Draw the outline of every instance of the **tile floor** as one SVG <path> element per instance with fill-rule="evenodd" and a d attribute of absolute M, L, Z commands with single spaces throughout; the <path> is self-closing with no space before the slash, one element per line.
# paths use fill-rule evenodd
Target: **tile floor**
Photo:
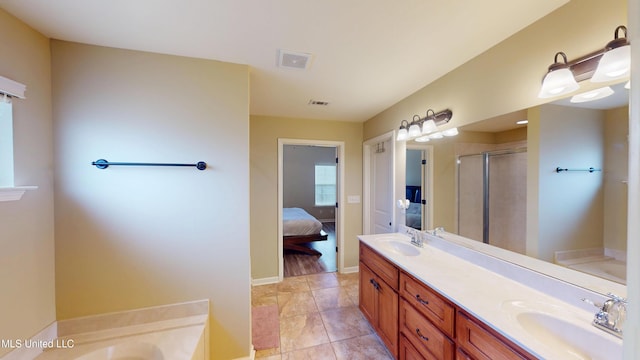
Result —
<path fill-rule="evenodd" d="M 280 318 L 280 348 L 256 351 L 256 358 L 268 360 L 286 360 L 309 359 L 329 360 L 333 359 L 366 360 L 374 359 L 379 360 L 393 359 L 358 308 L 358 274 L 322 273 L 318 274 L 284 278 L 283 282 L 277 284 L 254 286 L 252 290 L 252 306 L 278 304 Z"/>

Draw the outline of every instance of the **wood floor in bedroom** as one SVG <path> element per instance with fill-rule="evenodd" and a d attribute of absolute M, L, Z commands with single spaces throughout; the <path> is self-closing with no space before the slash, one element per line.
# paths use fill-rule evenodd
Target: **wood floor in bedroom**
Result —
<path fill-rule="evenodd" d="M 328 236 L 326 241 L 309 242 L 305 245 L 322 253 L 323 256 L 302 254 L 297 252 L 289 251 L 285 251 L 284 258 L 284 277 L 297 276 L 337 271 L 337 261 L 335 227 L 335 222 L 323 222 L 323 229 Z"/>

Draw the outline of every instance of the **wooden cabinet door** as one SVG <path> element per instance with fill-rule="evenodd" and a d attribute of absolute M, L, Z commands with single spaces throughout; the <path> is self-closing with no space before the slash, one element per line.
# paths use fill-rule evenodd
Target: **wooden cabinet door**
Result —
<path fill-rule="evenodd" d="M 377 290 L 378 300 L 378 333 L 381 339 L 383 340 L 394 357 L 397 358 L 398 340 L 398 294 L 388 285 L 384 281 L 379 281 L 379 286 Z"/>
<path fill-rule="evenodd" d="M 360 269 L 359 273 L 360 278 L 359 291 L 359 307 L 361 311 L 374 328 L 378 326 L 376 312 L 377 314 L 377 291 L 371 281 L 375 281 L 376 275 L 362 262 L 360 262 Z"/>
<path fill-rule="evenodd" d="M 457 325 L 457 333 L 458 345 L 463 348 L 466 353 L 477 360 L 519 360 L 526 359 L 526 357 L 517 352 L 515 349 L 505 343 L 495 336 L 489 331 L 462 313 L 458 312 L 456 321 Z"/>

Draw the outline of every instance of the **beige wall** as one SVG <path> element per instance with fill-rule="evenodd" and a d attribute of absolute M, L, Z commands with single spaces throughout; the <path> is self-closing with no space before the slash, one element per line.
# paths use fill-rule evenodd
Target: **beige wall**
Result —
<path fill-rule="evenodd" d="M 556 167 L 574 169 L 603 168 L 604 160 L 604 112 L 599 110 L 583 109 L 552 105 L 542 105 L 540 109 L 538 138 L 529 137 L 528 144 L 539 142 L 537 158 L 538 206 L 540 211 L 536 214 L 529 213 L 528 217 L 538 217 L 538 237 L 534 239 L 528 236 L 527 241 L 537 242 L 537 250 L 532 255 L 547 261 L 554 261 L 554 251 L 599 248 L 603 246 L 604 201 L 603 172 L 555 172 Z M 529 149 L 528 154 L 532 155 L 533 150 Z M 529 178 L 534 174 L 527 174 Z"/>
<path fill-rule="evenodd" d="M 36 185 L 39 189 L 26 192 L 21 201 L 0 202 L 0 339 L 21 339 L 30 337 L 55 320 L 53 189 L 53 155 L 51 109 L 51 88 L 49 40 L 0 8 L 0 53 L 2 57 L 0 64 L 0 75 L 27 85 L 26 100 L 14 100 L 14 137 L 15 185 Z M 11 349 L 0 347 L 0 357 Z"/>
<path fill-rule="evenodd" d="M 199 299 L 210 299 L 211 354 L 213 359 L 229 359 L 248 355 L 250 347 L 250 268 L 249 245 L 249 166 L 248 68 L 243 65 L 85 45 L 53 40 L 52 44 L 53 106 L 56 171 L 55 178 L 56 294 L 58 319 Z M 203 172 L 192 168 L 158 167 L 111 167 L 102 171 L 89 164 L 102 157 L 110 161 L 188 163 L 206 161 L 210 167 Z"/>
<path fill-rule="evenodd" d="M 334 141 L 343 141 L 345 145 L 345 174 L 344 195 L 362 195 L 362 123 L 313 120 L 306 120 L 258 116 L 251 116 L 250 136 L 251 200 L 251 252 L 252 276 L 254 280 L 278 277 L 278 262 L 280 257 L 277 250 L 278 176 L 278 138 Z M 357 235 L 362 233 L 362 204 L 347 204 L 346 199 L 341 199 L 341 209 L 345 211 L 344 236 L 344 250 L 345 267 L 354 267 L 358 265 L 358 248 Z"/>
<path fill-rule="evenodd" d="M 397 130 L 402 119 L 410 118 L 415 114 L 424 114 L 429 107 L 437 111 L 449 108 L 454 112 L 451 122 L 442 128 L 457 127 L 505 114 L 530 108 L 546 100 L 536 98 L 541 81 L 556 52 L 564 51 L 571 60 L 601 48 L 612 39 L 613 32 L 618 25 L 627 23 L 626 0 L 616 0 L 608 2 L 596 0 L 574 0 L 519 32 L 475 58 L 411 95 L 364 123 L 364 140 L 370 139 L 393 130 Z M 453 152 L 449 144 L 438 145 L 433 141 L 434 146 L 441 146 L 434 150 L 434 226 L 455 227 L 451 216 L 455 211 L 454 203 L 455 199 L 454 187 L 455 171 L 448 162 Z M 404 193 L 404 168 L 396 167 L 396 194 Z M 404 154 L 400 150 L 396 154 L 396 164 L 403 164 Z M 585 90 L 596 86 L 584 81 L 581 85 Z M 438 155 L 445 156 L 447 163 L 439 164 Z M 581 26 L 583 19 L 589 19 L 589 26 Z"/>

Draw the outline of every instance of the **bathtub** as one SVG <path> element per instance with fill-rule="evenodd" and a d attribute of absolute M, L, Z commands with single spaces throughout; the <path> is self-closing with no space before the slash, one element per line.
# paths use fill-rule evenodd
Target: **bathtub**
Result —
<path fill-rule="evenodd" d="M 626 284 L 626 262 L 614 259 L 604 259 L 602 260 L 598 260 L 568 265 L 568 267 L 579 271 L 587 273 L 613 281 L 623 284 Z"/>
<path fill-rule="evenodd" d="M 40 360 L 191 360 L 203 360 L 208 358 L 208 301 L 194 302 L 175 304 L 129 311 L 58 321 L 57 326 L 57 337 L 42 343 L 42 352 L 34 358 Z"/>

